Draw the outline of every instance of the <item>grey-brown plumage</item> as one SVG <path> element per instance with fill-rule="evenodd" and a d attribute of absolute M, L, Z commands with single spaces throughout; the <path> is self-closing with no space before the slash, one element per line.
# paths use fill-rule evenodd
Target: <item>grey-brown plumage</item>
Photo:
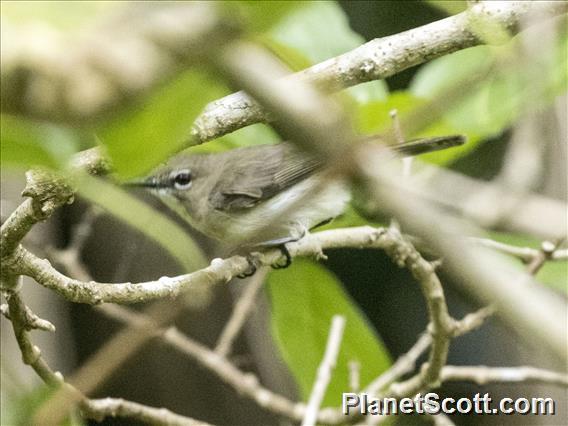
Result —
<path fill-rule="evenodd" d="M 274 145 L 264 145 L 247 147 L 216 154 L 196 155 L 180 154 L 158 169 L 150 177 L 136 184 L 151 188 L 171 207 L 182 215 L 199 231 L 233 246 L 245 241 L 249 243 L 279 243 L 300 238 L 307 230 L 342 213 L 350 197 L 349 192 L 342 182 L 325 182 L 325 187 L 314 195 L 313 189 L 320 176 L 321 163 L 287 142 Z M 438 138 L 417 140 L 398 145 L 392 148 L 404 156 L 419 154 L 462 144 L 465 140 L 461 135 Z M 266 225 L 300 198 L 302 202 L 296 209 L 284 218 L 280 218 L 266 231 Z M 259 229 L 264 229 L 263 235 L 255 235 Z"/>

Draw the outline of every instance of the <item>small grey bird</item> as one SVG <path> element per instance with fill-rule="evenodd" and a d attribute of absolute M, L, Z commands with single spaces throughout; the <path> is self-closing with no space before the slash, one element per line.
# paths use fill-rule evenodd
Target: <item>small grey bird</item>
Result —
<path fill-rule="evenodd" d="M 198 155 L 178 154 L 148 177 L 130 184 L 148 188 L 199 231 L 222 242 L 230 248 L 236 248 L 244 243 L 248 246 L 281 246 L 286 255 L 285 243 L 300 239 L 307 231 L 340 215 L 350 200 L 350 192 L 342 181 L 325 182 L 317 193 L 312 193 L 314 187 L 321 178 L 322 164 L 316 159 L 296 149 L 292 144 L 286 142 L 274 145 L 260 145 L 236 149 L 221 153 Z M 402 156 L 410 156 L 443 149 L 463 144 L 466 138 L 458 135 L 435 138 L 419 139 L 390 147 Z M 296 208 L 284 217 L 278 215 L 307 194 L 309 195 Z"/>

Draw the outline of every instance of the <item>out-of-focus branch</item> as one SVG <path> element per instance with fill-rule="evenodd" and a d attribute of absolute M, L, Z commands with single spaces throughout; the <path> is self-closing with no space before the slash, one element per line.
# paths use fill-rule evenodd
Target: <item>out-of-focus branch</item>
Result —
<path fill-rule="evenodd" d="M 410 350 L 396 360 L 396 362 L 385 372 L 370 383 L 364 391 L 374 395 L 378 394 L 381 390 L 397 380 L 402 376 L 413 371 L 415 369 L 418 359 L 430 346 L 432 342 L 432 337 L 428 332 L 424 332 L 417 340 Z"/>
<path fill-rule="evenodd" d="M 81 260 L 81 256 L 83 248 L 88 238 L 91 234 L 93 225 L 102 212 L 95 207 L 90 207 L 84 214 L 79 224 L 74 227 L 69 244 L 63 249 L 58 249 L 54 247 L 50 247 L 46 250 L 48 257 L 59 265 L 63 265 L 67 274 L 82 281 L 91 281 L 92 277 L 88 271 L 86 266 Z"/>
<path fill-rule="evenodd" d="M 554 240 L 568 233 L 568 225 L 565 219 L 568 209 L 563 202 L 536 194 L 519 194 L 504 188 L 495 182 L 483 182 L 449 170 L 422 164 L 420 173 L 415 173 L 415 178 L 410 185 L 400 182 L 401 190 L 407 193 L 410 198 L 432 202 L 450 213 L 454 213 L 471 221 L 486 229 L 527 234 L 538 238 Z M 400 183 L 390 180 L 396 186 Z"/>
<path fill-rule="evenodd" d="M 559 246 L 563 241 L 565 237 L 563 237 L 554 242 L 546 241 L 542 242 L 541 247 L 537 255 L 533 257 L 533 259 L 529 261 L 526 268 L 528 273 L 535 276 L 548 260 L 554 259 L 553 256 Z"/>
<path fill-rule="evenodd" d="M 233 308 L 233 312 L 229 320 L 223 330 L 214 351 L 221 356 L 226 357 L 229 355 L 234 341 L 238 336 L 248 317 L 254 307 L 259 292 L 262 287 L 268 271 L 267 267 L 255 272 L 255 276 L 251 277 L 246 287 Z"/>
<path fill-rule="evenodd" d="M 529 382 L 545 383 L 568 387 L 568 375 L 548 370 L 525 366 L 513 367 L 466 366 L 453 366 L 447 365 L 442 369 L 441 378 L 442 382 L 455 381 L 464 381 L 473 382 L 479 385 L 484 385 L 490 383 L 500 382 L 504 383 Z"/>
<path fill-rule="evenodd" d="M 62 121 L 74 124 L 84 124 L 112 114 L 118 108 L 149 92 L 233 37 L 236 31 L 230 20 L 217 13 L 215 4 L 210 2 L 172 3 L 157 5 L 129 5 L 122 9 L 121 14 L 100 24 L 82 38 L 68 39 L 48 28 L 35 26 L 19 28 L 2 21 L 1 107 L 3 112 L 56 121 Z"/>
<path fill-rule="evenodd" d="M 328 385 L 331 380 L 333 370 L 336 365 L 344 329 L 345 327 L 345 318 L 337 315 L 333 317 L 327 342 L 323 358 L 317 370 L 317 376 L 315 381 L 307 404 L 302 426 L 312 426 L 316 424 L 318 413 Z"/>
<path fill-rule="evenodd" d="M 474 238 L 469 239 L 473 242 L 488 248 L 494 249 L 505 254 L 518 258 L 527 265 L 527 272 L 534 276 L 546 261 L 564 261 L 568 260 L 568 250 L 558 248 L 560 242 L 555 243 L 548 241 L 542 242 L 540 250 L 529 247 L 521 247 L 508 244 L 486 238 Z"/>
<path fill-rule="evenodd" d="M 490 250 L 478 246 L 474 247 L 463 240 L 463 235 L 476 235 L 475 231 L 462 222 L 418 198 L 409 195 L 414 193 L 405 182 L 395 181 L 389 173 L 390 166 L 384 161 L 381 152 L 373 146 L 361 147 L 358 157 L 362 173 L 361 178 L 367 181 L 371 197 L 385 210 L 399 219 L 405 230 L 422 238 L 438 253 L 444 258 L 444 264 L 452 275 L 460 278 L 456 281 L 481 302 L 494 304 L 497 312 L 507 324 L 525 337 L 526 341 L 542 345 L 548 348 L 561 360 L 566 360 L 567 337 L 565 317 L 566 309 L 565 302 L 551 295 L 534 282 L 529 275 L 520 273 L 507 263 L 495 257 Z"/>
<path fill-rule="evenodd" d="M 371 41 L 349 52 L 323 62 L 289 77 L 290 80 L 313 82 L 329 90 L 337 90 L 372 80 L 384 79 L 408 68 L 467 47 L 472 47 L 483 42 L 469 30 L 468 22 L 473 17 L 495 22 L 501 27 L 514 31 L 525 15 L 534 13 L 542 16 L 559 14 L 566 11 L 566 6 L 549 2 L 524 2 L 520 1 L 500 2 L 478 2 L 466 12 L 394 35 Z M 260 105 L 244 92 L 237 92 L 209 104 L 195 123 L 192 135 L 194 142 L 204 142 L 231 132 L 248 125 L 267 120 L 269 116 Z"/>
<path fill-rule="evenodd" d="M 255 401 L 259 406 L 281 415 L 300 421 L 303 417 L 305 406 L 301 404 L 297 404 L 290 400 L 263 387 L 254 374 L 242 372 L 226 359 L 198 342 L 186 336 L 174 327 L 159 329 L 155 328 L 155 323 L 147 316 L 117 305 L 108 304 L 96 308 L 106 315 L 132 327 L 148 330 L 158 336 L 168 345 L 193 359 L 203 367 L 209 370 L 232 387 L 239 393 Z"/>
<path fill-rule="evenodd" d="M 53 371 L 41 355 L 41 351 L 30 339 L 29 331 L 34 328 L 38 328 L 36 319 L 30 315 L 30 309 L 26 306 L 17 292 L 9 291 L 5 293 L 9 311 L 9 316 L 24 363 L 31 366 L 46 384 L 55 389 L 59 389 L 58 393 L 62 398 L 74 400 L 79 403 L 85 417 L 100 421 L 106 417 L 124 417 L 160 425 L 207 426 L 207 424 L 188 417 L 182 416 L 162 408 L 158 409 L 133 402 L 120 399 L 109 398 L 101 400 L 91 400 L 70 384 L 65 382 L 61 373 Z M 43 421 L 44 425 L 49 424 Z"/>

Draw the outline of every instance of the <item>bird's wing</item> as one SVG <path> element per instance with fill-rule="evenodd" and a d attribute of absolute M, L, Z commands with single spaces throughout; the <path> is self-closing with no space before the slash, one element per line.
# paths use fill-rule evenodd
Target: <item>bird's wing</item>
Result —
<path fill-rule="evenodd" d="M 250 208 L 262 201 L 266 200 L 310 176 L 320 167 L 320 163 L 287 143 L 275 145 L 260 146 L 241 149 L 241 155 L 228 157 L 227 169 L 231 171 L 231 179 L 224 179 L 211 192 L 210 201 L 215 210 L 232 211 Z M 247 154 L 246 149 L 251 154 L 247 157 L 242 154 Z"/>

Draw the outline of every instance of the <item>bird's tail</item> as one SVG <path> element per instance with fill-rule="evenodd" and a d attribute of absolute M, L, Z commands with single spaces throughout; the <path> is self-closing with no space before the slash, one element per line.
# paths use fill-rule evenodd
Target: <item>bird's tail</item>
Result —
<path fill-rule="evenodd" d="M 413 156 L 436 151 L 458 146 L 463 145 L 466 141 L 466 137 L 463 135 L 449 135 L 451 136 L 446 136 L 416 139 L 396 145 L 388 146 L 393 150 L 402 156 Z"/>

